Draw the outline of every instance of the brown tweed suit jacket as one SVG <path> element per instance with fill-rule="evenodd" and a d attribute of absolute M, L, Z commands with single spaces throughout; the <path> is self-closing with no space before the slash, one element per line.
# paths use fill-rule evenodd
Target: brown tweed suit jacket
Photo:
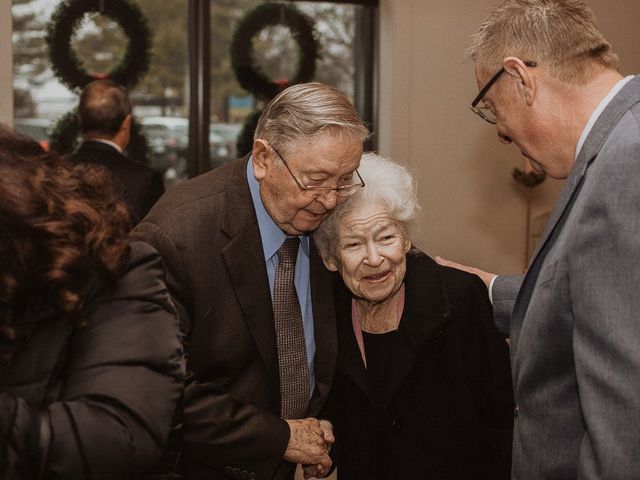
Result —
<path fill-rule="evenodd" d="M 282 459 L 289 437 L 289 426 L 279 417 L 279 376 L 272 304 L 258 225 L 246 178 L 246 157 L 183 183 L 167 192 L 134 231 L 134 236 L 150 243 L 162 254 L 168 273 L 168 284 L 185 330 L 189 372 L 184 399 L 184 420 L 180 471 L 186 478 L 221 479 L 226 478 L 271 479 Z M 307 414 L 312 417 L 319 412 L 328 394 L 335 366 L 336 342 L 334 305 L 329 275 L 312 244 L 310 268 L 316 354 L 314 362 L 316 385 Z"/>

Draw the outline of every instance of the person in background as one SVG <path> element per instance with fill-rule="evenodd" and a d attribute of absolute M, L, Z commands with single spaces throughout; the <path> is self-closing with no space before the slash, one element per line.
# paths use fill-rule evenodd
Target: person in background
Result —
<path fill-rule="evenodd" d="M 78 119 L 83 140 L 77 151 L 70 156 L 72 163 L 100 165 L 110 171 L 123 200 L 129 209 L 134 223 L 142 219 L 153 205 L 164 192 L 164 186 L 161 173 L 137 161 L 127 157 L 124 153 L 130 141 L 132 117 L 132 105 L 125 88 L 109 80 L 95 80 L 85 86 L 80 97 Z"/>
<path fill-rule="evenodd" d="M 441 266 L 412 245 L 411 233 L 418 210 L 415 182 L 405 168 L 385 158 L 370 153 L 363 155 L 360 170 L 366 186 L 348 199 L 313 234 L 327 269 L 340 273 L 335 285 L 338 356 L 336 373 L 324 413 L 334 426 L 337 472 L 339 480 L 401 480 L 417 478 L 460 479 L 509 479 L 513 405 L 507 344 L 493 324 L 485 286 L 476 276 Z M 305 468 L 306 477 L 315 476 L 315 470 Z"/>
<path fill-rule="evenodd" d="M 330 468 L 329 448 L 333 440 L 330 424 L 315 419 L 327 397 L 335 365 L 336 343 L 331 281 L 308 234 L 327 218 L 335 207 L 364 185 L 356 170 L 368 132 L 346 95 L 332 87 L 317 83 L 290 86 L 273 99 L 264 110 L 256 127 L 252 154 L 182 183 L 166 193 L 134 231 L 135 236 L 151 243 L 161 253 L 168 270 L 168 283 L 185 332 L 189 374 L 185 391 L 182 452 L 179 470 L 188 479 L 284 479 L 293 477 L 295 464 L 313 464 L 323 473 Z"/>
<path fill-rule="evenodd" d="M 184 381 L 184 362 L 175 311 L 165 285 L 160 255 L 149 246 L 127 240 L 130 224 L 126 207 L 118 198 L 105 171 L 92 166 L 72 166 L 53 153 L 45 153 L 36 142 L 1 127 L 0 132 L 0 479 L 13 480 L 40 478 L 89 479 L 139 479 L 154 468 L 161 458 Z"/>
<path fill-rule="evenodd" d="M 470 106 L 478 115 L 496 127 L 500 142 L 515 145 L 537 170 L 566 181 L 525 275 L 499 276 L 455 264 L 479 274 L 491 288 L 496 325 L 510 337 L 514 389 L 518 414 L 514 428 L 513 479 L 640 479 L 640 383 L 637 376 L 640 369 L 640 294 L 640 223 L 638 214 L 640 167 L 640 76 L 623 77 L 618 70 L 618 58 L 599 30 L 593 12 L 581 0 L 508 0 L 494 10 L 473 37 L 470 52 L 480 92 Z"/>

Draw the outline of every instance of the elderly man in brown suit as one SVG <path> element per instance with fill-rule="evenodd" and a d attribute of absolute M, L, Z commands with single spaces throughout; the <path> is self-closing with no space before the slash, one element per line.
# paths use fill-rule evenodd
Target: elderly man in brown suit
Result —
<path fill-rule="evenodd" d="M 274 98 L 264 110 L 256 129 L 252 154 L 195 178 L 170 190 L 135 230 L 135 235 L 151 243 L 163 256 L 168 272 L 168 282 L 185 330 L 190 376 L 185 389 L 182 452 L 178 471 L 188 479 L 292 479 L 295 464 L 313 464 L 318 475 L 326 474 L 331 464 L 328 452 L 333 439 L 330 423 L 314 419 L 325 401 L 332 379 L 336 353 L 335 322 L 331 283 L 309 235 L 341 201 L 365 184 L 356 172 L 368 132 L 347 97 L 332 87 L 315 83 L 292 86 Z"/>

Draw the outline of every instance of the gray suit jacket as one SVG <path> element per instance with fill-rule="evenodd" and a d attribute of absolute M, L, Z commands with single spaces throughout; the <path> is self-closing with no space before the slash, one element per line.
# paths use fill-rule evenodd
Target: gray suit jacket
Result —
<path fill-rule="evenodd" d="M 517 479 L 640 479 L 640 102 L 640 76 L 626 84 L 599 117 L 584 144 L 556 205 L 528 271 L 524 276 L 498 276 L 493 289 L 495 319 L 499 328 L 510 334 L 514 393 L 519 408 L 514 433 L 512 478 Z"/>

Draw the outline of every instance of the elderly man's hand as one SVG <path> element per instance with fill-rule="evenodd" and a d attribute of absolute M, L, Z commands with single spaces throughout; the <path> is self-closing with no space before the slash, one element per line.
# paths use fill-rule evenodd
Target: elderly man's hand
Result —
<path fill-rule="evenodd" d="M 497 276 L 496 274 L 484 271 L 477 268 L 468 266 L 461 264 L 436 256 L 435 261 L 440 265 L 454 268 L 473 274 L 478 275 L 488 288 L 493 278 Z"/>
<path fill-rule="evenodd" d="M 314 418 L 308 418 L 296 420 L 286 420 L 289 425 L 291 433 L 288 445 L 283 457 L 290 462 L 314 466 L 314 468 L 328 472 L 332 464 L 328 454 L 330 446 L 334 441 L 331 427 L 329 430 L 328 440 L 325 439 L 326 424 L 332 425 L 326 421 L 320 421 Z"/>

